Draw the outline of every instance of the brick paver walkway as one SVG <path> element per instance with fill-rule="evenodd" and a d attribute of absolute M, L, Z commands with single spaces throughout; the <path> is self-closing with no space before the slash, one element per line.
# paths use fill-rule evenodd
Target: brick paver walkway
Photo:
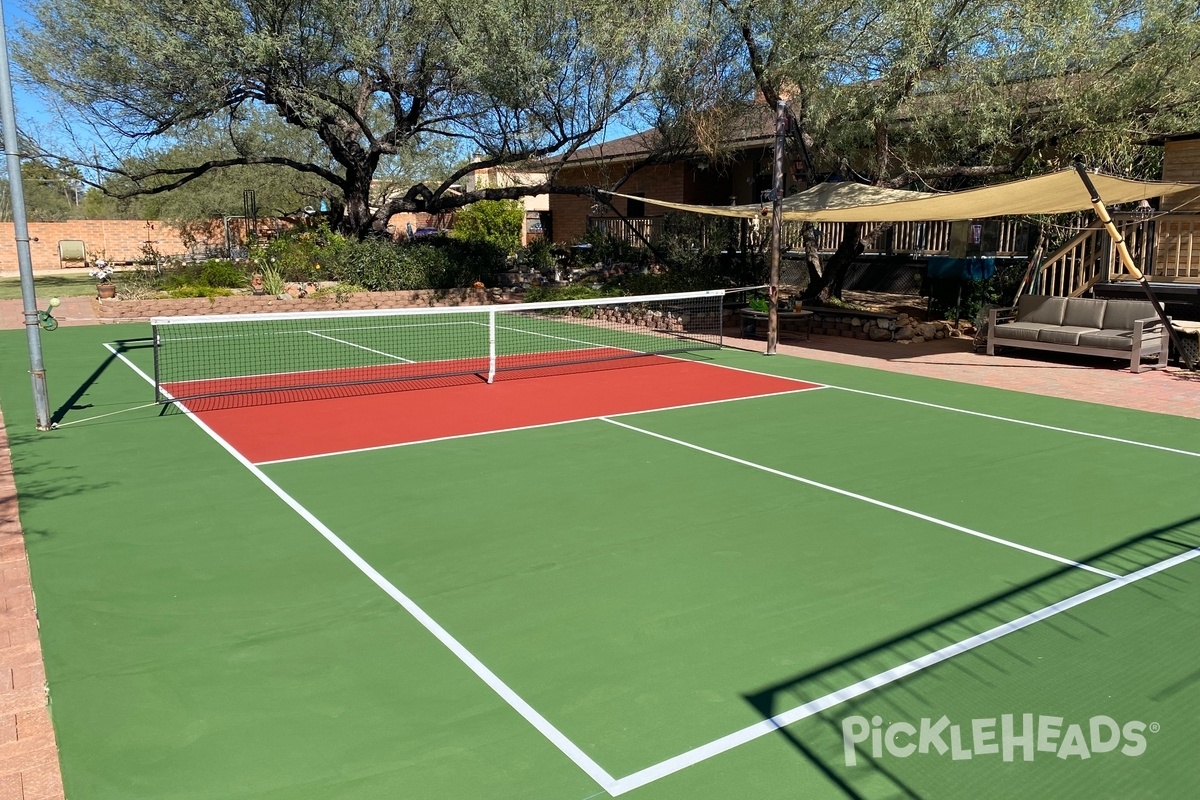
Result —
<path fill-rule="evenodd" d="M 35 608 L 23 538 L 3 416 L 0 414 L 0 800 L 61 800 L 63 792 L 55 739 L 47 703 L 46 683 Z"/>
<path fill-rule="evenodd" d="M 1200 374 L 1177 369 L 1131 374 L 1115 361 L 1033 353 L 1015 357 L 991 357 L 974 353 L 969 340 L 947 339 L 907 345 L 814 335 L 810 341 L 780 343 L 781 354 L 885 370 L 1200 419 Z M 54 736 L 46 704 L 45 680 L 27 561 L 17 513 L 17 503 L 3 421 L 0 415 L 0 800 L 61 800 L 63 794 Z M 99 320 L 93 298 L 64 298 L 55 315 L 62 325 L 97 324 Z M 0 301 L 0 329 L 20 329 L 24 323 L 21 300 Z M 763 342 L 727 337 L 727 345 L 762 351 Z"/>

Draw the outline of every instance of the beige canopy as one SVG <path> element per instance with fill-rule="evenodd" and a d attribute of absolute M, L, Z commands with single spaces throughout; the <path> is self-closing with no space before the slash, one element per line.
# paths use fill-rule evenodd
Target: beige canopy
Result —
<path fill-rule="evenodd" d="M 893 222 L 972 219 L 1011 215 L 1053 214 L 1092 209 L 1091 198 L 1075 170 L 1066 169 L 1055 173 L 952 193 L 937 194 L 880 188 L 852 183 L 825 183 L 783 199 L 783 219 L 792 221 L 855 222 Z M 1104 202 L 1112 205 L 1164 197 L 1163 211 L 1200 211 L 1200 183 L 1140 181 L 1096 174 L 1090 176 Z M 689 205 L 612 193 L 616 197 L 639 200 L 655 206 L 694 213 L 740 218 L 762 217 L 762 205 L 722 206 Z"/>

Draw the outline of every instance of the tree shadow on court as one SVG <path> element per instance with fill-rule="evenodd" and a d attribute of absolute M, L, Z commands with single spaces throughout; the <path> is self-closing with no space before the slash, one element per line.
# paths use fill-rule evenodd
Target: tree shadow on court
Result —
<path fill-rule="evenodd" d="M 32 434 L 8 433 L 10 445 L 19 445 L 18 449 L 11 447 L 13 472 L 21 477 L 17 481 L 18 494 L 0 498 L 0 515 L 14 520 L 18 518 L 18 505 L 27 512 L 40 504 L 50 503 L 67 497 L 93 493 L 100 497 L 105 490 L 115 486 L 114 481 L 90 479 L 82 475 L 79 468 L 36 455 L 34 448 L 19 446 L 34 438 L 47 435 L 43 433 Z M 49 530 L 24 528 L 25 538 L 37 537 L 47 538 L 53 535 Z"/>
<path fill-rule="evenodd" d="M 53 424 L 60 424 L 70 412 L 94 408 L 93 404 L 81 404 L 80 401 L 118 359 L 118 354 L 122 355 L 139 350 L 151 348 L 153 344 L 150 338 L 119 340 L 109 343 L 114 346 L 116 352 L 105 349 L 106 356 L 60 406 L 52 413 L 51 420 Z"/>
<path fill-rule="evenodd" d="M 1098 585 L 1095 575 L 1066 565 L 1046 575 L 791 678 L 742 696 L 766 720 L 846 689 L 866 679 L 1015 620 Z M 920 779 L 921 769 L 894 757 L 887 760 L 898 767 L 890 769 L 881 758 L 872 757 L 870 740 L 856 746 L 856 766 L 847 767 L 842 721 L 856 714 L 868 719 L 881 713 L 881 708 L 896 714 L 892 719 L 912 722 L 930 714 L 913 710 L 939 707 L 912 685 L 919 673 L 876 688 L 806 717 L 806 726 L 799 721 L 777 727 L 775 731 L 849 798 L 856 800 L 944 797 L 944 793 L 914 785 Z M 1200 514 L 1143 533 L 1080 561 L 1119 574 L 1127 574 L 1200 547 Z M 983 646 L 951 657 L 938 666 L 954 671 L 972 686 L 987 686 L 997 676 L 1010 677 L 1008 667 L 1034 668 L 1037 660 L 1010 647 L 1002 637 Z M 1108 635 L 1069 610 L 1034 624 L 1078 644 L 1078 628 L 1103 638 Z M 1158 598 L 1163 592 L 1194 592 L 1194 588 L 1168 569 L 1156 574 L 1154 583 L 1144 580 L 1118 591 L 1137 590 Z M 1183 686 L 1170 686 L 1157 694 L 1178 692 Z M 1200 670 L 1184 682 L 1200 682 Z M 1017 708 L 1014 712 L 1035 712 L 1039 709 Z M 899 773 L 900 764 L 906 764 L 905 775 Z M 960 796 L 971 796 L 964 786 Z"/>

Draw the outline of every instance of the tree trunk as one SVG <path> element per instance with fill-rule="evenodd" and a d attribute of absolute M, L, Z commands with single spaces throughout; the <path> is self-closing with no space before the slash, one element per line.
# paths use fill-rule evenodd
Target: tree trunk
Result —
<path fill-rule="evenodd" d="M 804 294 L 803 300 L 818 300 L 825 302 L 832 298 L 840 299 L 845 272 L 853 262 L 865 249 L 865 243 L 861 238 L 862 222 L 845 223 L 842 240 L 820 273 L 815 275 Z M 812 270 L 810 261 L 810 275 Z"/>

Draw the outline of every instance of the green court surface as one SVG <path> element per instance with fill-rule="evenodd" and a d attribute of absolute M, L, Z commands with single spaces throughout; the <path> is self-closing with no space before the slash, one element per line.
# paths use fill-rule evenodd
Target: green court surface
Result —
<path fill-rule="evenodd" d="M 234 455 L 185 412 L 152 405 L 152 350 L 127 344 L 114 355 L 103 343 L 149 336 L 148 325 L 64 328 L 43 336 L 57 431 L 34 432 L 24 332 L 1 333 L 0 386 L 39 613 L 52 708 L 67 798 L 688 798 L 1176 798 L 1200 796 L 1200 428 L 1197 421 L 804 360 L 727 350 L 696 353 L 698 362 L 810 381 L 824 388 L 256 465 Z M 309 427 L 279 429 L 280 438 L 309 436 L 326 421 L 315 411 Z M 402 416 L 408 391 L 390 395 Z"/>

